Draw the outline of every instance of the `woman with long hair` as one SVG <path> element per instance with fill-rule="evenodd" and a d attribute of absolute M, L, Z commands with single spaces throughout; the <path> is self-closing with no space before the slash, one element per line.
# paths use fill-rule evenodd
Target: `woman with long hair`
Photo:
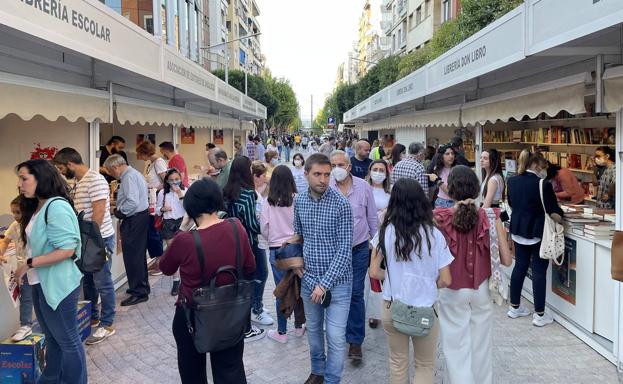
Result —
<path fill-rule="evenodd" d="M 390 195 L 390 185 L 389 164 L 384 160 L 376 160 L 371 163 L 369 169 L 366 179 L 372 187 L 373 195 L 377 212 L 379 223 L 382 223 L 386 211 L 389 203 Z M 380 308 L 382 297 L 378 288 L 381 284 L 376 280 L 372 282 L 366 277 L 364 291 L 364 300 L 370 328 L 376 328 L 381 317 Z M 372 284 L 376 285 L 377 291 L 372 291 Z"/>
<path fill-rule="evenodd" d="M 301 193 L 307 191 L 308 185 L 307 179 L 305 176 L 305 172 L 304 168 L 305 162 L 304 157 L 302 153 L 296 153 L 293 157 L 292 164 L 294 165 L 291 169 L 295 182 L 297 189 L 297 193 Z"/>
<path fill-rule="evenodd" d="M 497 237 L 501 265 L 509 266 L 512 262 L 512 257 L 506 239 L 504 226 L 499 218 L 499 210 L 493 208 L 492 212 L 475 206 L 480 190 L 480 183 L 475 173 L 466 166 L 458 165 L 453 168 L 448 177 L 448 195 L 456 202 L 455 206 L 448 208 L 436 208 L 434 212 L 435 222 L 445 237 L 454 259 L 450 266 L 452 282 L 447 289 L 443 289 L 440 294 L 440 318 L 443 348 L 451 383 L 472 384 L 489 384 L 493 383 L 492 358 L 492 342 L 493 314 L 492 301 L 489 289 L 489 279 L 492 273 L 491 236 Z M 491 228 L 489 215 L 495 214 L 495 227 Z"/>
<path fill-rule="evenodd" d="M 444 145 L 439 147 L 437 152 L 427 170 L 430 181 L 436 184 L 438 188 L 438 195 L 434 202 L 435 208 L 448 208 L 453 206 L 454 202 L 448 194 L 448 187 L 447 180 L 451 170 L 456 164 L 456 153 L 453 147 L 449 145 Z"/>
<path fill-rule="evenodd" d="M 158 259 L 163 253 L 163 240 L 160 234 L 154 225 L 155 221 L 155 214 L 157 196 L 157 192 L 161 190 L 164 185 L 163 181 L 166 174 L 167 168 L 166 161 L 156 154 L 156 148 L 154 144 L 147 140 L 139 144 L 136 148 L 137 159 L 145 161 L 145 167 L 144 174 L 148 188 L 148 196 L 150 217 L 150 221 L 148 229 L 148 237 L 147 248 L 150 258 L 156 260 L 149 265 L 150 275 L 155 276 L 162 274 L 158 266 Z"/>
<path fill-rule="evenodd" d="M 482 152 L 480 161 L 481 165 L 483 182 L 481 188 L 481 194 L 483 201 L 482 208 L 499 208 L 504 196 L 505 185 L 502 170 L 500 154 L 496 149 L 488 149 Z"/>
<path fill-rule="evenodd" d="M 437 351 L 437 341 L 440 327 L 438 321 L 434 321 L 433 326 L 428 335 L 424 337 L 411 337 L 399 332 L 393 325 L 391 313 L 391 301 L 397 300 L 405 304 L 417 307 L 432 307 L 437 301 L 439 288 L 444 288 L 452 282 L 449 265 L 453 259 L 443 235 L 434 225 L 432 207 L 418 182 L 408 178 L 400 178 L 393 187 L 390 201 L 380 229 L 371 242 L 373 247 L 369 273 L 373 278 L 384 280 L 382 313 L 383 327 L 387 335 L 389 350 L 390 383 L 409 383 L 409 343 L 413 343 L 415 368 L 414 384 L 434 383 L 434 369 Z M 386 270 L 381 269 L 381 263 L 385 262 Z M 383 255 L 382 248 L 388 253 Z"/>
<path fill-rule="evenodd" d="M 286 272 L 276 268 L 276 252 L 286 241 L 294 236 L 294 197 L 296 193 L 296 186 L 290 168 L 284 165 L 275 167 L 270 183 L 268 196 L 263 203 L 260 221 L 262 235 L 267 239 L 270 251 L 269 261 L 272 269 L 275 286 L 279 285 Z M 276 299 L 278 329 L 268 331 L 268 337 L 278 342 L 287 343 L 287 320 L 279 310 L 280 300 Z M 296 316 L 300 311 L 295 311 L 295 336 L 300 337 L 304 335 L 303 321 Z"/>
<path fill-rule="evenodd" d="M 256 268 L 254 279 L 258 281 L 254 293 L 251 320 L 262 325 L 269 325 L 273 323 L 264 309 L 262 298 L 267 277 L 266 252 L 258 248 L 258 235 L 260 231 L 260 226 L 256 214 L 256 193 L 251 168 L 251 161 L 246 157 L 240 157 L 233 160 L 228 181 L 223 190 L 223 195 L 227 208 L 228 216 L 238 218 L 247 232 L 251 247 L 255 256 Z M 249 341 L 264 337 L 264 330 L 252 326 L 245 336 Z"/>
<path fill-rule="evenodd" d="M 391 162 L 389 165 L 389 172 L 391 173 L 399 161 L 401 161 L 406 154 L 406 147 L 400 143 L 396 143 L 392 149 L 391 156 Z"/>
<path fill-rule="evenodd" d="M 87 383 L 87 369 L 85 353 L 78 331 L 76 319 L 82 274 L 72 258 L 81 258 L 81 241 L 79 225 L 68 190 L 68 186 L 56 168 L 49 161 L 39 159 L 23 162 L 17 166 L 18 186 L 21 195 L 20 210 L 22 214 L 21 236 L 27 257 L 26 263 L 18 267 L 15 273 L 15 277 L 19 284 L 23 284 L 23 277 L 27 273 L 28 283 L 31 287 L 33 304 L 36 315 L 46 339 L 45 367 L 39 380 L 48 383 Z"/>
<path fill-rule="evenodd" d="M 160 233 L 168 247 L 177 233 L 179 232 L 185 213 L 183 205 L 183 200 L 185 193 L 185 188 L 182 182 L 182 177 L 180 172 L 176 168 L 171 168 L 165 173 L 163 188 L 158 192 L 155 212 L 157 216 L 162 216 L 162 225 Z M 171 292 L 171 296 L 177 296 L 179 292 L 180 281 L 179 272 L 176 272 L 173 276 L 173 282 Z"/>
<path fill-rule="evenodd" d="M 510 225 L 510 231 L 515 250 L 515 264 L 512 272 L 510 286 L 510 306 L 507 314 L 511 319 L 528 316 L 532 313 L 526 308 L 520 305 L 522 289 L 527 272 L 531 266 L 534 303 L 533 325 L 540 327 L 552 323 L 553 319 L 550 315 L 545 313 L 546 287 L 546 278 L 550 260 L 540 258 L 540 247 L 544 229 L 545 214 L 549 214 L 556 221 L 562 221 L 563 211 L 559 206 L 551 183 L 545 180 L 547 176 L 547 162 L 540 152 L 532 153 L 525 151 L 518 158 L 523 161 L 517 165 L 523 172 L 508 179 L 508 203 L 512 210 Z M 541 199 L 540 183 L 543 182 L 542 191 L 543 199 Z"/>

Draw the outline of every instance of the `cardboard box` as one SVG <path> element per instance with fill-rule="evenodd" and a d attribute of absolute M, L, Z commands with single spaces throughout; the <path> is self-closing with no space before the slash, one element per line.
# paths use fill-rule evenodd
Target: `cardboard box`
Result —
<path fill-rule="evenodd" d="M 41 334 L 33 334 L 21 342 L 13 342 L 10 338 L 0 341 L 0 383 L 5 384 L 33 384 L 37 382 L 44 367 L 45 357 L 44 359 L 45 337 Z"/>
<path fill-rule="evenodd" d="M 91 332 L 91 314 L 92 310 L 90 301 L 79 301 L 78 304 L 77 319 L 78 329 L 82 342 L 84 343 L 86 339 L 90 336 Z"/>

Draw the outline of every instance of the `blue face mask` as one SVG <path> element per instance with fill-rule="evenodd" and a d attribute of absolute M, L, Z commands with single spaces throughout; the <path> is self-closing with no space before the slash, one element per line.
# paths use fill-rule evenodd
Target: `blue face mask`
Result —
<path fill-rule="evenodd" d="M 170 182 L 168 183 L 172 186 L 176 185 L 174 186 L 180 187 L 181 185 L 181 181 L 176 181 L 178 182 Z"/>

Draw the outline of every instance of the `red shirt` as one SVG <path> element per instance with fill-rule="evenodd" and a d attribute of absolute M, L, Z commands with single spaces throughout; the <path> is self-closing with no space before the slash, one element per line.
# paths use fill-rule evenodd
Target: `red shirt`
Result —
<path fill-rule="evenodd" d="M 491 274 L 490 241 L 489 232 L 490 226 L 485 209 L 479 209 L 479 217 L 477 225 L 469 233 L 460 233 L 452 224 L 453 216 L 455 208 L 436 208 L 434 211 L 435 220 L 439 229 L 444 235 L 451 252 L 455 259 L 450 265 L 450 269 L 452 277 L 452 283 L 448 288 L 456 290 L 464 288 L 477 289 Z M 499 216 L 499 209 L 494 209 L 497 218 Z"/>
<path fill-rule="evenodd" d="M 192 233 L 188 232 L 180 232 L 175 238 L 159 261 L 160 270 L 166 275 L 173 275 L 179 268 L 181 279 L 180 292 L 177 303 L 179 304 L 182 296 L 191 302 L 193 290 L 201 287 L 201 270 Z M 208 228 L 198 230 L 201 239 L 205 258 L 205 279 L 208 284 L 210 279 L 220 267 L 230 265 L 236 267 L 236 244 L 233 229 L 229 221 L 225 220 Z M 256 268 L 255 259 L 245 230 L 238 219 L 233 219 L 236 223 L 241 244 L 241 260 L 244 279 L 251 279 Z M 217 277 L 216 286 L 233 283 L 233 277 L 226 273 L 222 273 Z"/>
<path fill-rule="evenodd" d="M 176 168 L 182 175 L 182 183 L 186 189 L 189 185 L 189 182 L 187 169 L 184 158 L 179 154 L 175 154 L 168 162 L 168 168 Z"/>

